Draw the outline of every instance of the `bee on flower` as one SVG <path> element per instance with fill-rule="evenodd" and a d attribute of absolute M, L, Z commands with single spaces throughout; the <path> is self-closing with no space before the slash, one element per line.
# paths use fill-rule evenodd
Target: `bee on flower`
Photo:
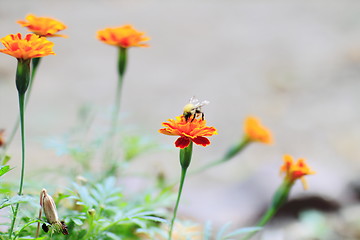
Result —
<path fill-rule="evenodd" d="M 179 136 L 175 143 L 175 146 L 183 149 L 189 146 L 190 143 L 193 142 L 199 145 L 206 146 L 210 144 L 210 142 L 207 137 L 217 134 L 216 128 L 207 126 L 206 124 L 206 120 L 204 120 L 204 114 L 201 110 L 201 107 L 209 103 L 208 101 L 200 101 L 194 97 L 192 97 L 187 105 L 184 107 L 182 115 L 175 117 L 175 119 L 168 119 L 168 122 L 161 123 L 165 128 L 159 130 L 160 133 L 167 135 Z"/>
<path fill-rule="evenodd" d="M 198 99 L 193 96 L 189 101 L 189 103 L 184 106 L 183 111 L 183 116 L 184 116 L 186 121 L 187 121 L 191 118 L 192 118 L 191 122 L 196 118 L 200 116 L 201 116 L 201 119 L 204 120 L 204 114 L 201 109 L 204 106 L 210 103 L 206 100 L 200 102 Z"/>

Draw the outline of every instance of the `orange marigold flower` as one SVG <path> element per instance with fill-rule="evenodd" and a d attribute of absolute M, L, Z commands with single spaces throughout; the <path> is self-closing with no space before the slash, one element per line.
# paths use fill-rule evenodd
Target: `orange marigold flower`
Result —
<path fill-rule="evenodd" d="M 32 14 L 28 14 L 25 18 L 25 20 L 20 20 L 16 22 L 18 23 L 24 27 L 27 27 L 29 31 L 34 33 L 40 36 L 49 37 L 66 37 L 66 35 L 61 35 L 56 33 L 67 28 L 68 27 L 61 22 L 52 18 L 46 17 L 38 17 Z"/>
<path fill-rule="evenodd" d="M 261 125 L 260 121 L 257 118 L 253 117 L 247 117 L 245 121 L 244 130 L 247 137 L 250 141 L 256 141 L 268 144 L 270 144 L 273 142 L 271 133 L 268 129 Z"/>
<path fill-rule="evenodd" d="M 0 39 L 0 42 L 4 45 L 6 49 L 0 49 L 0 52 L 10 55 L 18 59 L 28 59 L 42 57 L 49 55 L 56 55 L 52 50 L 54 44 L 46 39 L 35 34 L 27 34 L 22 40 L 22 36 L 19 32 L 18 34 L 11 34 L 5 37 Z"/>
<path fill-rule="evenodd" d="M 133 28 L 132 25 L 124 25 L 124 26 L 112 28 L 106 28 L 97 32 L 97 38 L 101 41 L 107 44 L 116 46 L 124 48 L 135 47 L 148 47 L 148 45 L 142 42 L 150 40 L 150 38 L 142 35 L 146 34 L 144 32 L 140 32 Z"/>
<path fill-rule="evenodd" d="M 304 159 L 300 159 L 295 163 L 291 155 L 284 155 L 284 163 L 281 167 L 280 172 L 284 174 L 285 174 L 285 180 L 290 182 L 291 183 L 295 182 L 297 179 L 301 179 L 304 189 L 307 189 L 307 184 L 305 179 L 304 176 L 316 173 L 310 169 L 306 164 Z"/>
<path fill-rule="evenodd" d="M 217 130 L 213 127 L 206 126 L 206 121 L 201 119 L 195 119 L 192 121 L 186 121 L 184 116 L 182 115 L 172 119 L 168 119 L 168 121 L 161 124 L 167 128 L 160 129 L 159 132 L 166 135 L 170 135 L 181 136 L 175 141 L 175 146 L 181 148 L 181 149 L 185 148 L 189 145 L 191 141 L 199 145 L 206 146 L 210 144 L 210 142 L 207 137 L 217 134 Z"/>

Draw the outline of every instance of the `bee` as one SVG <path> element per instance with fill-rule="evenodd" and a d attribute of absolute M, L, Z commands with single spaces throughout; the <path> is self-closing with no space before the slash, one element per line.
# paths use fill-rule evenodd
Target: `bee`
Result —
<path fill-rule="evenodd" d="M 205 100 L 201 102 L 193 96 L 189 101 L 189 103 L 184 106 L 183 111 L 183 115 L 185 118 L 185 119 L 187 123 L 189 119 L 192 118 L 191 123 L 197 116 L 198 118 L 201 114 L 201 119 L 204 120 L 204 114 L 201 110 L 201 106 L 202 107 L 205 105 L 210 104 L 208 103 L 210 102 Z"/>

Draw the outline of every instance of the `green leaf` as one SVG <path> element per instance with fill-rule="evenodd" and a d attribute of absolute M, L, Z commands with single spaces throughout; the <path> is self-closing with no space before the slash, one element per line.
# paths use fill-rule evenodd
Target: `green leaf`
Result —
<path fill-rule="evenodd" d="M 26 236 L 26 237 L 17 238 L 20 240 L 41 240 L 46 238 L 46 236 L 42 237 L 35 238 L 30 236 Z"/>
<path fill-rule="evenodd" d="M 80 219 L 76 218 L 73 218 L 72 220 L 75 224 L 80 226 L 84 224 L 83 223 Z"/>
<path fill-rule="evenodd" d="M 226 235 L 225 238 L 233 237 L 239 235 L 252 232 L 259 231 L 263 228 L 261 227 L 246 227 L 248 228 L 244 228 L 238 229 Z"/>
<path fill-rule="evenodd" d="M 14 204 L 23 203 L 29 202 L 33 200 L 33 198 L 29 196 L 25 195 L 17 195 L 13 197 L 12 198 L 3 200 L 0 204 L 0 209 L 1 209 Z"/>
<path fill-rule="evenodd" d="M 9 155 L 5 155 L 4 159 L 3 157 L 2 165 L 4 165 L 8 163 L 11 158 Z"/>
<path fill-rule="evenodd" d="M 209 240 L 211 239 L 212 231 L 212 226 L 211 222 L 207 222 L 205 225 L 204 230 L 204 240 Z"/>
<path fill-rule="evenodd" d="M 10 171 L 11 170 L 9 165 L 4 165 L 6 166 L 1 166 L 0 169 L 0 176 L 1 176 Z"/>
<path fill-rule="evenodd" d="M 150 220 L 157 222 L 165 223 L 169 222 L 165 219 L 159 217 L 149 216 L 145 216 L 141 218 L 145 219 Z"/>
<path fill-rule="evenodd" d="M 228 224 L 223 225 L 218 232 L 216 238 L 216 240 L 222 240 L 224 239 L 224 235 L 228 228 L 230 227 L 231 223 L 226 223 Z"/>

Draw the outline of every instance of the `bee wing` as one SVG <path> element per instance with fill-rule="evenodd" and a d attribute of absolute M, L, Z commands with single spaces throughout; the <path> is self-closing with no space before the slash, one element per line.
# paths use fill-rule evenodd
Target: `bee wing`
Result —
<path fill-rule="evenodd" d="M 189 103 L 195 105 L 195 106 L 199 104 L 200 101 L 194 96 L 192 96 L 189 101 Z"/>
<path fill-rule="evenodd" d="M 201 102 L 196 98 L 194 97 L 196 96 L 194 96 L 190 98 L 189 103 L 190 104 L 194 105 L 194 108 L 199 108 L 206 105 L 210 103 L 209 101 L 205 100 Z"/>
<path fill-rule="evenodd" d="M 208 105 L 210 102 L 206 100 L 202 101 L 199 105 L 200 106 Z"/>

